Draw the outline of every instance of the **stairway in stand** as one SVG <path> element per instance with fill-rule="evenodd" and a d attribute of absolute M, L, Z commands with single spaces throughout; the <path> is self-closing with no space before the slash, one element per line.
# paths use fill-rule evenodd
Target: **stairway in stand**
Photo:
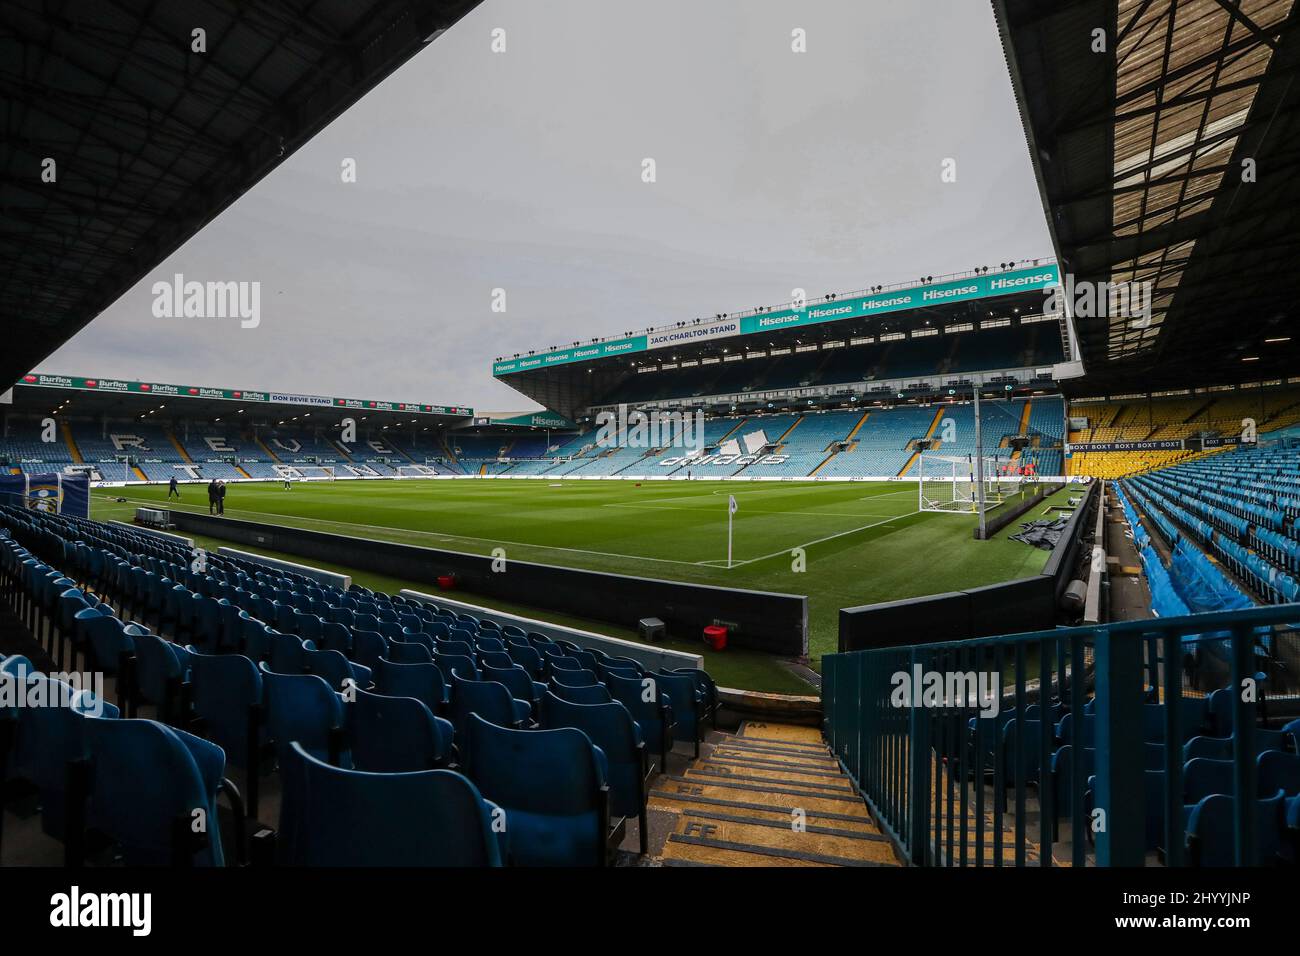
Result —
<path fill-rule="evenodd" d="M 662 774 L 653 781 L 648 808 L 675 816 L 662 852 L 663 866 L 899 866 L 891 842 L 884 836 L 815 728 L 773 723 L 746 722 L 736 734 L 710 733 L 698 757 L 680 775 Z"/>

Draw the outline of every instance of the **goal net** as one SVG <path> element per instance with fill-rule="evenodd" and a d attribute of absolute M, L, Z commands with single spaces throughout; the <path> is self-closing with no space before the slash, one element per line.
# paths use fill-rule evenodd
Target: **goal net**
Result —
<path fill-rule="evenodd" d="M 394 465 L 396 477 L 403 478 L 423 478 L 436 477 L 438 473 L 437 468 L 428 464 L 408 464 L 406 465 Z"/>
<path fill-rule="evenodd" d="M 967 514 L 977 514 L 979 506 L 979 488 L 975 456 L 951 456 L 922 452 L 918 459 L 919 511 Z M 1019 482 L 1009 456 L 992 455 L 982 457 L 982 470 L 985 512 L 1003 502 L 1017 491 Z"/>
<path fill-rule="evenodd" d="M 314 464 L 295 463 L 291 466 L 279 466 L 274 469 L 280 479 L 292 481 L 335 481 L 335 466 Z"/>

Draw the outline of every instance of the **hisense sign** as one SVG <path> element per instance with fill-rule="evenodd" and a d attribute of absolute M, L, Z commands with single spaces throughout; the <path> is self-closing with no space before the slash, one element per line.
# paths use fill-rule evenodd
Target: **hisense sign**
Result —
<path fill-rule="evenodd" d="M 832 304 L 806 305 L 651 331 L 647 335 L 632 336 L 586 346 L 548 351 L 539 355 L 515 358 L 494 363 L 493 374 L 498 376 L 534 369 L 597 359 L 607 356 L 647 351 L 762 332 L 899 312 L 934 304 L 967 301 L 1031 290 L 1055 288 L 1059 280 L 1059 270 L 1055 264 L 995 274 L 983 274 L 963 279 L 935 283 L 864 298 L 844 298 Z"/>

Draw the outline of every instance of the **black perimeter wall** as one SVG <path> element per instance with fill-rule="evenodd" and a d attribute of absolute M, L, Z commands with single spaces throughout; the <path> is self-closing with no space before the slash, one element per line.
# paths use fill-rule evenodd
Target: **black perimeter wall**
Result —
<path fill-rule="evenodd" d="M 308 562 L 320 561 L 436 586 L 438 576 L 455 575 L 458 589 L 523 605 L 608 622 L 633 629 L 643 617 L 661 618 L 672 638 L 701 639 L 703 627 L 716 623 L 729 626 L 728 644 L 793 657 L 807 655 L 807 598 L 802 596 L 708 586 L 507 560 L 504 571 L 494 573 L 490 557 L 347 536 L 173 510 L 170 518 L 178 530 L 298 556 Z"/>

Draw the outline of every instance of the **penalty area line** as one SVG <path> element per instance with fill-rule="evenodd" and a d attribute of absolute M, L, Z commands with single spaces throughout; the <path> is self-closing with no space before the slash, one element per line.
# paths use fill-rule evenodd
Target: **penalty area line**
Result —
<path fill-rule="evenodd" d="M 788 554 L 796 548 L 805 549 L 817 544 L 886 524 L 904 518 L 923 513 L 918 510 L 904 515 L 896 516 L 856 528 L 834 534 L 779 550 L 762 556 L 732 563 L 732 568 L 739 567 L 778 556 Z"/>

